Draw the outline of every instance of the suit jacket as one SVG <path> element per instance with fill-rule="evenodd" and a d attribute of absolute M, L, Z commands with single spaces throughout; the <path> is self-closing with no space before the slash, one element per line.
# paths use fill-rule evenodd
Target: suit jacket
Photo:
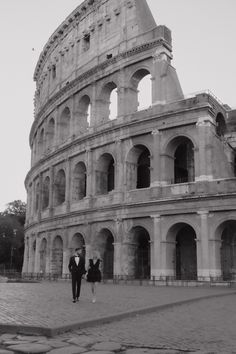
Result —
<path fill-rule="evenodd" d="M 77 265 L 75 260 L 75 256 L 72 256 L 70 259 L 68 267 L 70 272 L 77 275 L 81 275 L 81 276 L 86 273 L 85 265 L 85 261 L 84 257 L 80 255 L 79 258 L 79 264 Z"/>

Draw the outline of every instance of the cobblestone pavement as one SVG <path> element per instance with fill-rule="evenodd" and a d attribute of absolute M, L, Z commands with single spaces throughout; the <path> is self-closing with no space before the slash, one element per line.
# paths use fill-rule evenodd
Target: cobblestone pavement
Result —
<path fill-rule="evenodd" d="M 151 313 L 95 326 L 69 332 L 50 338 L 43 336 L 3 333 L 0 337 L 0 354 L 27 353 L 72 354 L 82 353 L 91 354 L 111 354 L 115 353 L 134 354 L 148 353 L 146 354 L 205 353 L 236 353 L 236 338 L 235 334 L 236 322 L 235 294 L 230 289 L 208 288 L 166 288 L 111 285 L 99 285 L 98 301 L 92 305 L 88 284 L 83 284 L 83 292 L 81 302 L 73 304 L 70 297 L 70 287 L 68 283 L 44 283 L 40 284 L 1 284 L 0 293 L 0 322 L 7 320 L 9 314 L 11 324 L 16 316 L 17 324 L 21 315 L 23 323 L 26 317 L 29 323 L 37 323 L 37 316 L 39 323 L 45 324 L 45 318 L 48 325 L 52 324 L 57 325 L 66 315 L 66 324 L 78 317 L 80 321 L 88 317 L 97 318 L 103 314 L 111 314 L 114 306 L 115 311 L 125 311 L 142 307 L 176 302 L 204 296 L 214 296 L 197 302 L 185 303 L 179 306 L 173 306 Z M 227 296 L 214 297 L 218 294 Z M 29 307 L 27 307 L 27 295 L 29 302 Z M 8 306 L 4 313 L 4 305 Z"/>

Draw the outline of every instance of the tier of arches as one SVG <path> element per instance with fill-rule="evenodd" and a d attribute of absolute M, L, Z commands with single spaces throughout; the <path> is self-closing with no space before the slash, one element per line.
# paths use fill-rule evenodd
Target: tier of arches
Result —
<path fill-rule="evenodd" d="M 35 185 L 33 206 L 31 197 L 29 201 L 30 209 L 36 211 L 40 209 L 44 210 L 50 206 L 57 206 L 63 204 L 66 200 L 66 194 L 70 195 L 70 202 L 78 202 L 91 195 L 91 178 L 88 184 L 89 175 L 88 170 L 93 171 L 93 182 L 94 186 L 93 191 L 93 195 L 105 195 L 111 192 L 119 189 L 119 185 L 125 186 L 126 191 L 138 189 L 150 188 L 153 177 L 154 170 L 152 152 L 149 146 L 142 144 L 137 144 L 130 148 L 126 156 L 125 161 L 118 163 L 116 154 L 105 152 L 98 156 L 96 162 L 92 167 L 88 165 L 87 161 L 83 159 L 71 164 L 70 171 L 70 175 L 68 176 L 66 167 L 59 168 L 52 174 L 53 178 L 47 173 L 40 182 L 40 178 Z M 166 148 L 166 156 L 168 156 L 165 166 L 169 184 L 170 183 L 176 184 L 180 183 L 193 182 L 195 178 L 195 164 L 194 147 L 193 143 L 189 138 L 182 136 L 178 136 L 170 141 Z M 122 169 L 124 172 L 123 181 L 117 181 Z"/>
<path fill-rule="evenodd" d="M 178 280 L 202 280 L 204 277 L 201 273 L 201 269 L 203 265 L 201 262 L 203 249 L 199 241 L 199 236 L 198 232 L 191 224 L 182 221 L 173 224 L 167 231 L 166 235 L 159 247 L 163 247 L 160 254 L 160 252 L 155 253 L 156 248 L 155 243 L 155 234 L 153 240 L 152 231 L 148 228 L 142 225 L 133 226 L 123 240 L 118 241 L 114 231 L 110 228 L 105 227 L 100 229 L 97 233 L 86 242 L 87 237 L 83 234 L 79 232 L 74 233 L 69 242 L 59 232 L 51 241 L 44 236 L 37 240 L 30 240 L 26 245 L 24 266 L 23 273 L 38 273 L 42 276 L 53 274 L 59 277 L 69 277 L 68 262 L 76 247 L 82 247 L 88 265 L 88 259 L 94 249 L 98 252 L 102 262 L 102 273 L 104 279 L 120 278 L 131 279 L 152 279 L 161 280 L 165 278 L 170 278 Z M 209 264 L 214 264 L 215 269 L 205 269 L 205 276 L 207 279 L 214 278 L 227 281 L 236 278 L 236 220 L 228 220 L 223 222 L 216 228 L 214 238 L 215 244 L 210 251 L 211 257 Z M 213 239 L 209 238 L 207 243 L 212 244 Z M 158 263 L 161 270 L 155 269 Z M 160 256 L 161 260 L 157 259 Z"/>
<path fill-rule="evenodd" d="M 89 127 L 96 125 L 115 119 L 120 115 L 135 112 L 151 106 L 152 102 L 152 91 L 151 70 L 148 68 L 141 68 L 133 73 L 126 84 L 119 83 L 120 79 L 116 77 L 98 87 L 98 93 L 95 98 L 91 87 L 76 95 L 65 104 L 60 107 L 57 112 L 44 119 L 44 120 L 37 130 L 34 135 L 32 151 L 32 160 L 35 161 L 40 158 L 46 153 L 51 151 L 55 146 L 59 147 L 62 144 L 80 134 L 86 132 Z M 120 106 L 122 101 L 122 107 L 127 107 L 127 112 L 120 112 Z M 132 104 L 123 102 L 126 96 L 127 100 L 130 95 Z"/>

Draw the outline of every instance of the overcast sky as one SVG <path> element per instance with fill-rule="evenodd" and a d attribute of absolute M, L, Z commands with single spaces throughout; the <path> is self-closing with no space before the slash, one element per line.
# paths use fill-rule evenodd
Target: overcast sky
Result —
<path fill-rule="evenodd" d="M 26 194 L 24 186 L 24 179 L 30 167 L 29 133 L 33 120 L 33 99 L 35 88 L 33 80 L 33 73 L 42 48 L 50 36 L 60 24 L 82 1 L 78 0 L 0 0 L 1 57 L 0 55 L 1 81 L 0 88 L 1 92 L 0 159 L 1 172 L 0 177 L 0 211 L 4 210 L 7 203 L 17 199 L 26 200 Z M 236 0 L 147 0 L 157 24 L 167 25 L 172 31 L 174 59 L 172 63 L 176 69 L 184 92 L 186 94 L 209 89 L 224 103 L 236 108 L 236 43 L 235 39 L 236 31 Z"/>

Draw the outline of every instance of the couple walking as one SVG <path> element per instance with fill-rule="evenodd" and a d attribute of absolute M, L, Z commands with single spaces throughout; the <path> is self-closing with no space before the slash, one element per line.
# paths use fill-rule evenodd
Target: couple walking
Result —
<path fill-rule="evenodd" d="M 79 301 L 81 284 L 81 280 L 83 276 L 87 273 L 87 282 L 91 283 L 92 297 L 92 302 L 95 303 L 96 301 L 96 283 L 101 281 L 101 273 L 99 268 L 101 260 L 98 257 L 96 252 L 93 253 L 93 257 L 89 261 L 88 271 L 86 273 L 85 264 L 85 260 L 82 254 L 82 248 L 75 248 L 75 254 L 70 259 L 68 267 L 72 277 L 72 290 L 73 302 Z"/>

